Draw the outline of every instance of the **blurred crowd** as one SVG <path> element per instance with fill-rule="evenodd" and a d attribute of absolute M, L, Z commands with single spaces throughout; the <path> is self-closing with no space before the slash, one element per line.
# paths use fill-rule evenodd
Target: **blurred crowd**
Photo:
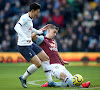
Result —
<path fill-rule="evenodd" d="M 53 24 L 59 27 L 59 31 L 55 39 L 56 39 L 58 46 L 58 50 L 61 52 L 100 52 L 100 0 L 0 0 L 0 51 L 3 52 L 16 52 L 17 50 L 17 45 L 16 47 L 17 41 L 17 35 L 14 29 L 14 26 L 22 14 L 27 13 L 29 8 L 29 4 L 33 2 L 39 2 L 37 3 L 41 4 L 41 10 L 39 15 L 34 21 L 33 19 L 34 27 L 34 28 L 38 29 L 49 23 L 52 24 Z"/>

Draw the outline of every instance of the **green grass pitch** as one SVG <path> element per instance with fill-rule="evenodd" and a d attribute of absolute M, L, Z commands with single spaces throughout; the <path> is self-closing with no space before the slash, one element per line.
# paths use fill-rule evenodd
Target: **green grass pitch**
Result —
<path fill-rule="evenodd" d="M 30 76 L 27 80 L 28 84 L 27 82 L 28 87 L 27 89 L 23 88 L 21 85 L 21 83 L 18 78 L 19 78 L 19 76 L 23 74 L 26 71 L 27 67 L 31 64 L 27 63 L 19 63 L 13 64 L 9 63 L 9 64 L 0 63 L 0 90 L 83 90 L 85 89 L 79 88 L 72 88 L 56 87 L 57 88 L 53 87 L 40 87 L 40 85 L 44 84 L 46 81 L 46 77 L 44 72 L 43 71 L 42 67 L 38 69 L 35 73 Z M 84 82 L 89 81 L 91 81 L 91 86 L 87 89 L 86 90 L 100 90 L 100 67 L 86 66 L 66 66 L 66 67 L 73 75 L 76 74 L 81 74 L 83 76 L 84 80 Z M 30 84 L 29 85 L 30 81 L 32 81 L 35 83 Z M 54 78 L 53 77 L 54 81 L 60 81 L 58 80 Z M 34 84 L 36 85 L 31 85 Z"/>

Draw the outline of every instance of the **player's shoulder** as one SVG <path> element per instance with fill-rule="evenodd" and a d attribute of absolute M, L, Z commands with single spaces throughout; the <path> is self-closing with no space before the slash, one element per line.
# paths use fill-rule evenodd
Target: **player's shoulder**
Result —
<path fill-rule="evenodd" d="M 26 13 L 21 16 L 22 17 L 27 17 L 28 15 L 27 14 L 29 13 Z"/>
<path fill-rule="evenodd" d="M 20 17 L 20 19 L 27 20 L 28 18 L 28 13 L 24 14 Z"/>

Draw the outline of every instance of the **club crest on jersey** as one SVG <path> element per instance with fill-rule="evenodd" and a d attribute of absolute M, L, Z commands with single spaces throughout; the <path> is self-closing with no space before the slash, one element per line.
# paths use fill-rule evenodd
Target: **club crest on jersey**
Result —
<path fill-rule="evenodd" d="M 59 69 L 59 67 L 57 66 L 54 68 Z"/>
<path fill-rule="evenodd" d="M 48 43 L 52 46 L 55 47 L 55 44 L 51 43 Z"/>
<path fill-rule="evenodd" d="M 32 30 L 32 26 L 31 26 L 29 30 Z"/>

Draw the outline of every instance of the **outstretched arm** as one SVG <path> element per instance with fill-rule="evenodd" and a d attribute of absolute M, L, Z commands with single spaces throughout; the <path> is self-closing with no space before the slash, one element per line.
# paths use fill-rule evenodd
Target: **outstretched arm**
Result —
<path fill-rule="evenodd" d="M 60 58 L 62 63 L 65 64 L 69 65 L 69 62 L 63 60 L 59 54 L 59 56 Z M 56 44 L 57 46 L 57 43 Z"/>
<path fill-rule="evenodd" d="M 37 38 L 37 33 L 32 33 L 31 36 L 32 40 L 36 40 Z"/>
<path fill-rule="evenodd" d="M 38 30 L 37 30 L 34 28 L 32 28 L 33 33 L 42 34 L 44 30 L 45 32 L 51 24 L 48 24 L 46 25 L 40 29 Z"/>
<path fill-rule="evenodd" d="M 42 32 L 47 30 L 51 24 L 48 24 L 46 25 L 40 29 L 38 30 L 41 31 Z M 37 33 L 35 32 L 31 34 L 31 36 L 32 40 L 36 40 L 37 38 Z M 33 27 L 34 31 L 37 31 L 37 30 L 35 30 Z"/>
<path fill-rule="evenodd" d="M 40 29 L 38 30 L 42 31 L 40 30 L 45 31 L 50 27 L 48 26 L 50 26 L 53 24 L 48 24 L 46 25 Z"/>
<path fill-rule="evenodd" d="M 63 60 L 60 56 L 59 54 L 59 58 L 60 57 L 62 62 L 65 64 L 69 65 L 69 62 Z"/>

